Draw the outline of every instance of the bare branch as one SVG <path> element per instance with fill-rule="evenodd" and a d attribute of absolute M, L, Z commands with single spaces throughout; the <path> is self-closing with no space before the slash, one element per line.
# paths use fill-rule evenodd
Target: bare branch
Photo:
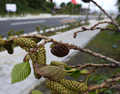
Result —
<path fill-rule="evenodd" d="M 110 21 L 106 21 L 102 22 L 99 22 L 90 28 L 93 29 L 97 26 L 101 24 L 107 23 L 110 24 L 114 24 Z"/>
<path fill-rule="evenodd" d="M 93 85 L 88 87 L 88 90 L 83 94 L 88 94 L 90 91 L 103 88 L 109 88 L 119 80 L 120 80 L 120 77 L 117 77 L 113 79 L 108 79 L 106 80 L 102 83 L 98 85 Z M 109 85 L 106 84 L 110 83 L 109 84 Z"/>
<path fill-rule="evenodd" d="M 89 30 L 93 31 L 94 30 L 100 29 L 101 31 L 104 30 L 109 30 L 113 31 L 118 32 L 118 30 L 110 28 L 104 28 L 98 27 L 94 28 L 92 27 L 90 28 L 82 27 L 82 30 L 75 32 L 74 33 L 74 38 L 76 38 L 77 34 L 77 33 L 82 32 Z"/>
<path fill-rule="evenodd" d="M 112 89 L 120 90 L 120 85 L 114 85 L 109 88 Z"/>
<path fill-rule="evenodd" d="M 82 65 L 76 69 L 82 69 L 88 67 L 110 67 L 111 68 L 120 67 L 120 65 L 112 64 L 100 64 L 88 63 L 89 64 Z"/>
<path fill-rule="evenodd" d="M 115 26 L 116 26 L 119 32 L 120 32 L 120 28 L 116 21 L 107 13 L 104 9 L 93 0 L 90 1 L 93 2 L 99 9 L 100 7 L 100 11 L 101 9 L 104 13 L 105 14 L 109 17 L 107 18 L 110 18 Z"/>
<path fill-rule="evenodd" d="M 71 49 L 78 50 L 84 53 L 86 53 L 99 58 L 103 59 L 112 63 L 117 64 L 118 64 L 119 66 L 120 62 L 117 61 L 113 59 L 100 54 L 92 51 L 88 49 L 80 48 L 82 47 L 71 44 L 65 43 L 60 41 L 54 40 L 54 39 L 43 36 L 37 35 L 29 35 L 25 36 L 21 36 L 19 37 L 29 38 L 33 38 L 31 37 L 38 38 L 39 38 L 47 40 L 46 42 L 51 42 L 64 44 L 68 45 L 70 48 Z M 8 41 L 13 41 L 15 38 L 11 39 L 5 40 Z M 46 44 L 46 43 L 45 42 L 45 44 Z M 39 44 L 38 43 L 38 45 L 39 45 Z"/>

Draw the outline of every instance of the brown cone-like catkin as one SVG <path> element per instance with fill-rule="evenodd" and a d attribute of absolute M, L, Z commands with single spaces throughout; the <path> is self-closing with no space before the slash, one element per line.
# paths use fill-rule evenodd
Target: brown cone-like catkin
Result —
<path fill-rule="evenodd" d="M 87 90 L 87 85 L 85 83 L 81 83 L 76 81 L 72 81 L 64 79 L 62 79 L 61 81 L 60 79 L 60 84 L 61 84 L 67 88 L 73 91 L 83 92 Z"/>
<path fill-rule="evenodd" d="M 92 0 L 82 0 L 83 2 L 88 3 Z"/>
<path fill-rule="evenodd" d="M 69 51 L 69 47 L 67 45 L 63 44 L 56 44 L 53 48 L 52 46 L 51 52 L 52 54 L 58 57 L 63 57 L 67 55 L 68 55 Z"/>

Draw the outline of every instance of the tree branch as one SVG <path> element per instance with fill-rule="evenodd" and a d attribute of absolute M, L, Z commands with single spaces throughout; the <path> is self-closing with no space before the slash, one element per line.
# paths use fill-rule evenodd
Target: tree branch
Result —
<path fill-rule="evenodd" d="M 104 15 L 105 13 L 108 17 L 109 18 L 111 19 L 113 23 L 117 28 L 120 33 L 120 28 L 116 21 L 107 13 L 104 9 L 93 0 L 90 1 L 93 2 L 100 10 L 104 12 Z"/>
<path fill-rule="evenodd" d="M 112 64 L 100 64 L 88 63 L 89 64 L 81 65 L 80 67 L 76 66 L 79 67 L 76 69 L 80 69 L 78 70 L 88 67 L 108 67 L 113 68 L 120 67 L 120 65 Z"/>
<path fill-rule="evenodd" d="M 103 59 L 112 63 L 111 63 L 118 64 L 119 66 L 120 62 L 119 62 L 111 58 L 110 58 L 95 52 L 94 52 L 88 49 L 81 48 L 80 46 L 77 46 L 72 44 L 64 43 L 65 42 L 58 41 L 51 38 L 45 37 L 45 36 L 41 36 L 41 35 L 26 35 L 26 36 L 19 36 L 24 38 L 33 38 L 34 37 L 35 38 L 45 39 L 45 40 L 48 40 L 45 42 L 45 45 L 47 42 L 61 43 L 62 44 L 68 45 L 70 47 L 70 49 L 78 50 L 84 53 L 86 53 L 89 54 L 95 57 L 101 58 L 100 59 Z M 8 43 L 9 41 L 13 41 L 15 38 L 6 40 Z M 17 37 L 16 37 L 17 38 Z M 19 38 L 19 37 L 18 37 Z M 38 44 L 39 45 L 39 44 Z M 36 48 L 35 49 L 36 49 Z"/>
<path fill-rule="evenodd" d="M 91 91 L 98 89 L 105 88 L 109 88 L 119 80 L 120 80 L 120 77 L 117 77 L 113 79 L 108 79 L 106 80 L 102 83 L 98 85 L 93 85 L 88 87 L 88 90 L 83 94 L 87 94 Z M 111 83 L 108 85 L 106 84 Z"/>
<path fill-rule="evenodd" d="M 76 38 L 77 34 L 77 33 L 82 32 L 89 30 L 92 30 L 90 31 L 100 29 L 101 31 L 104 30 L 109 30 L 113 31 L 118 32 L 118 30 L 110 28 L 104 28 L 98 27 L 94 28 L 92 27 L 90 28 L 82 27 L 82 30 L 75 32 L 74 33 L 74 38 Z"/>
<path fill-rule="evenodd" d="M 97 26 L 101 24 L 108 23 L 108 24 L 112 24 L 112 25 L 114 24 L 110 21 L 106 21 L 102 22 L 99 22 L 90 28 L 93 29 Z"/>

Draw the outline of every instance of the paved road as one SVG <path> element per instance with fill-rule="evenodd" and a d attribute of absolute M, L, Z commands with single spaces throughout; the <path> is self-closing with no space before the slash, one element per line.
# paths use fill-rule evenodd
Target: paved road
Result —
<path fill-rule="evenodd" d="M 7 36 L 7 32 L 11 30 L 17 31 L 22 30 L 24 30 L 26 32 L 30 32 L 35 31 L 35 27 L 38 25 L 45 25 L 49 27 L 50 26 L 55 26 L 63 24 L 67 24 L 63 21 L 73 21 L 78 20 L 76 21 L 84 20 L 85 19 L 85 15 L 84 17 L 82 16 L 80 17 L 64 17 L 50 18 L 44 18 L 30 19 L 23 19 L 9 20 L 0 21 L 0 35 Z M 89 19 L 94 19 L 97 17 L 89 17 Z"/>

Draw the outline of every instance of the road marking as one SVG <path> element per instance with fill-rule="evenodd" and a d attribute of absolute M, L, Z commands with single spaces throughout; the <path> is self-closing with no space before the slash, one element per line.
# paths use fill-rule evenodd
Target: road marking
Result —
<path fill-rule="evenodd" d="M 58 22 L 65 23 L 76 22 L 76 20 L 74 19 L 70 19 L 68 20 L 61 20 Z"/>
<path fill-rule="evenodd" d="M 37 21 L 29 21 L 23 22 L 11 23 L 11 25 L 20 25 L 27 24 L 38 23 L 42 23 L 46 21 L 44 20 L 39 20 Z"/>

